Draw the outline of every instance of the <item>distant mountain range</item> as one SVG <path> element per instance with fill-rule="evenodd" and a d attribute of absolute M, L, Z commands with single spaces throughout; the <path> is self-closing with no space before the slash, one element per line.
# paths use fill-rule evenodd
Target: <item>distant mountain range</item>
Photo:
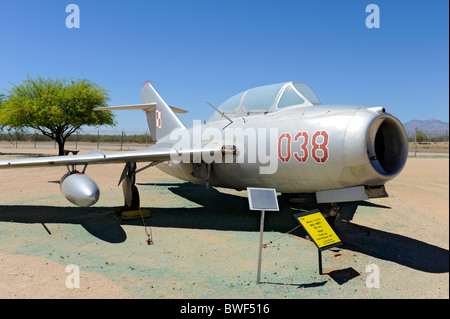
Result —
<path fill-rule="evenodd" d="M 434 130 L 449 130 L 449 123 L 445 122 L 436 119 L 433 119 L 429 120 L 411 120 L 403 124 L 404 127 L 407 132 L 410 131 L 414 131 L 417 126 L 420 131 Z"/>

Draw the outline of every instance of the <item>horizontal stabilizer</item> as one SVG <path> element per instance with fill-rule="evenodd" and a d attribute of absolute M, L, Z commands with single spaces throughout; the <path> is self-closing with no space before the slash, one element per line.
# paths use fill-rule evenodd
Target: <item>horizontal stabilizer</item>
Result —
<path fill-rule="evenodd" d="M 147 112 L 152 112 L 155 108 L 157 104 L 155 103 L 145 103 L 147 104 L 126 105 L 121 106 L 105 107 L 94 108 L 93 110 L 95 111 L 112 110 L 110 111 L 119 110 L 143 110 Z M 189 112 L 185 110 L 184 110 L 174 107 L 170 106 L 171 110 L 175 113 L 180 113 L 184 114 Z"/>
<path fill-rule="evenodd" d="M 171 106 L 169 106 L 174 113 L 179 113 L 183 114 L 188 113 L 188 111 L 181 109 Z"/>

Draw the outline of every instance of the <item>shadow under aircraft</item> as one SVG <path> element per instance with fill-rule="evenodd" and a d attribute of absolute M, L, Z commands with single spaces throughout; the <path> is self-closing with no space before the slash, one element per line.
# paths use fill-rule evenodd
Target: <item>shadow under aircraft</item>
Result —
<path fill-rule="evenodd" d="M 205 229 L 231 231 L 259 231 L 259 224 L 260 214 L 249 210 L 247 197 L 221 192 L 213 188 L 207 189 L 203 186 L 187 183 L 142 183 L 138 185 L 150 187 L 165 187 L 174 194 L 200 205 L 202 207 L 148 207 L 152 215 L 144 220 L 148 226 L 178 228 Z M 357 252 L 380 259 L 389 261 L 421 271 L 433 273 L 445 273 L 449 271 L 449 251 L 416 239 L 352 223 L 351 220 L 358 206 L 370 206 L 386 209 L 391 208 L 364 201 L 340 204 L 340 218 L 335 221 L 334 228 L 344 245 L 339 248 Z M 104 241 L 111 243 L 120 243 L 125 241 L 127 237 L 125 232 L 121 225 L 130 225 L 143 226 L 142 219 L 123 221 L 111 211 L 111 207 L 90 207 L 86 208 L 76 207 L 30 206 L 9 206 L 1 205 L 0 210 L 0 222 L 31 223 L 42 223 L 44 227 L 49 223 L 64 223 L 81 225 L 92 235 Z M 285 233 L 298 226 L 298 222 L 293 218 L 293 214 L 317 208 L 317 204 L 310 202 L 299 204 L 293 204 L 279 198 L 280 211 L 266 214 L 264 230 Z M 306 237 L 304 232 L 300 227 L 290 234 L 301 238 Z"/>

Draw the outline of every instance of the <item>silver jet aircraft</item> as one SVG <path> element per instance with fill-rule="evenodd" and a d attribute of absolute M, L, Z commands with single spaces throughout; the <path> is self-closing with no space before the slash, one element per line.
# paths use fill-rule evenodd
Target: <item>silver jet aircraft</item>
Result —
<path fill-rule="evenodd" d="M 176 115 L 185 111 L 168 106 L 148 81 L 140 88 L 143 104 L 99 108 L 95 110 L 144 110 L 151 134 L 156 143 L 143 150 L 105 153 L 98 149 L 83 155 L 75 155 L 8 160 L 0 161 L 0 169 L 42 166 L 67 166 L 67 173 L 62 177 L 60 185 L 63 195 L 72 203 L 79 206 L 91 206 L 97 202 L 100 192 L 95 182 L 85 174 L 87 165 L 114 163 L 124 163 L 125 167 L 118 181 L 122 184 L 125 201 L 124 210 L 135 210 L 139 208 L 139 193 L 135 183 L 135 175 L 146 168 L 154 166 L 175 177 L 198 184 L 242 190 L 251 187 L 274 188 L 278 193 L 294 195 L 314 192 L 318 203 L 334 203 L 363 200 L 375 197 L 387 197 L 384 184 L 398 175 L 405 165 L 408 152 L 408 143 L 405 131 L 399 120 L 387 112 L 384 107 L 370 107 L 343 105 L 323 105 L 315 94 L 306 84 L 298 82 L 287 82 L 252 88 L 230 98 L 217 108 L 208 121 L 194 123 L 194 127 L 186 128 Z"/>

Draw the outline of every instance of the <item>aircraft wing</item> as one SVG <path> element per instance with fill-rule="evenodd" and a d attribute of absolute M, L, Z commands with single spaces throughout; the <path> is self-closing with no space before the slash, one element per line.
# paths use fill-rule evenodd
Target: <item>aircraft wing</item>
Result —
<path fill-rule="evenodd" d="M 178 158 L 182 155 L 189 154 L 190 158 L 194 156 L 198 156 L 204 152 L 213 152 L 222 151 L 221 147 L 217 146 L 213 146 L 206 148 L 184 150 L 180 151 L 173 148 L 169 145 L 164 145 L 156 144 L 143 150 L 105 153 L 100 150 L 94 150 L 82 155 L 55 156 L 5 160 L 0 161 L 0 169 L 16 168 L 21 167 L 59 166 L 74 165 L 96 164 L 115 163 L 120 163 L 166 161 L 170 160 L 174 158 Z"/>

